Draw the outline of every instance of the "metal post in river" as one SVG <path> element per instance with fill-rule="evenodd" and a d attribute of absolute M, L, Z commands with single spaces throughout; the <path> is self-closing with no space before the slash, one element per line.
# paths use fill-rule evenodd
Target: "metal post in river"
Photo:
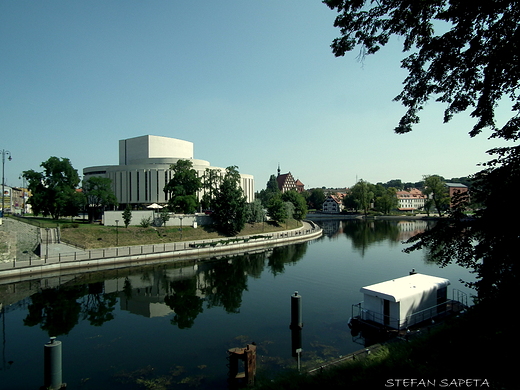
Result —
<path fill-rule="evenodd" d="M 296 290 L 294 294 L 291 297 L 291 322 L 290 326 L 291 332 L 291 338 L 292 356 L 297 358 L 298 370 L 300 370 L 301 361 L 302 343 L 302 330 L 303 326 L 302 315 L 302 304 L 301 297 Z"/>
<path fill-rule="evenodd" d="M 66 388 L 66 384 L 62 383 L 62 345 L 61 341 L 56 340 L 56 337 L 51 337 L 48 343 L 44 344 L 44 388 L 54 390 L 62 389 Z"/>

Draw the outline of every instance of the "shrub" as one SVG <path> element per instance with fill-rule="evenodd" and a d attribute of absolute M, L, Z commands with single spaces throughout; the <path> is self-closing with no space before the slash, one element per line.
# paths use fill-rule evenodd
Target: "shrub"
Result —
<path fill-rule="evenodd" d="M 140 225 L 141 227 L 146 228 L 150 227 L 152 220 L 152 218 L 150 217 L 143 217 L 141 220 Z"/>

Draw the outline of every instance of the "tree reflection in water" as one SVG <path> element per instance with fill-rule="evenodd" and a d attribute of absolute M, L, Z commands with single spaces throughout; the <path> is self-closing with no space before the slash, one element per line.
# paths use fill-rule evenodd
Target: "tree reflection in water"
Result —
<path fill-rule="evenodd" d="M 41 329 L 46 331 L 51 336 L 67 335 L 81 319 L 88 320 L 91 325 L 100 326 L 105 322 L 113 319 L 113 312 L 117 298 L 117 294 L 113 293 L 107 294 L 103 293 L 103 282 L 97 283 L 71 286 L 65 285 L 54 288 L 48 288 L 36 293 L 31 296 L 31 302 L 28 307 L 28 314 L 24 321 L 24 325 L 29 326 L 33 326 L 40 325 Z"/>
<path fill-rule="evenodd" d="M 24 325 L 29 326 L 39 326 L 51 336 L 67 335 L 81 320 L 87 320 L 91 325 L 100 326 L 114 318 L 113 312 L 118 299 L 122 309 L 146 316 L 162 315 L 173 312 L 171 323 L 182 330 L 193 326 L 198 315 L 202 313 L 204 308 L 222 307 L 228 313 L 239 313 L 243 292 L 248 290 L 247 281 L 248 277 L 258 278 L 266 268 L 275 275 L 285 272 L 285 264 L 293 264 L 302 259 L 306 252 L 307 242 L 272 249 L 264 252 L 210 260 L 182 266 L 177 264 L 124 270 L 117 270 L 76 278 L 71 282 L 52 288 L 45 288 L 32 295 Z M 81 282 L 86 278 L 89 282 Z M 159 310 L 159 314 L 153 310 Z"/>
<path fill-rule="evenodd" d="M 322 239 L 334 239 L 343 234 L 350 240 L 354 249 L 364 257 L 368 248 L 372 245 L 385 242 L 392 246 L 396 246 L 413 236 L 429 228 L 434 221 L 408 220 L 353 219 L 345 220 L 327 220 L 318 222 L 324 231 L 324 235 Z"/>

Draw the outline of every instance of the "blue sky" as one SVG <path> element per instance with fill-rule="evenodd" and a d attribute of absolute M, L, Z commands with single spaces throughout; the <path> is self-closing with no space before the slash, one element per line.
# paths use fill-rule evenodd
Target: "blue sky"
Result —
<path fill-rule="evenodd" d="M 194 157 L 220 167 L 237 165 L 240 172 L 254 175 L 256 191 L 262 189 L 279 164 L 283 173 L 290 171 L 308 187 L 349 187 L 359 178 L 375 183 L 399 178 L 405 181 L 420 181 L 423 175 L 439 174 L 447 178 L 465 176 L 479 170 L 478 164 L 489 159 L 485 151 L 497 145 L 484 134 L 472 139 L 467 135 L 474 121 L 463 113 L 447 125 L 442 123 L 442 106 L 432 102 L 424 112 L 421 123 L 411 134 L 397 135 L 392 131 L 405 109 L 392 100 L 400 91 L 406 73 L 400 68 L 401 48 L 397 40 L 360 64 L 355 51 L 342 58 L 334 58 L 329 45 L 340 32 L 332 26 L 336 14 L 318 0 L 137 1 L 133 0 L 46 1 L 2 0 L 0 4 L 0 149 L 10 150 L 13 160 L 5 164 L 6 185 L 21 186 L 19 177 L 25 169 L 41 170 L 39 165 L 51 156 L 67 157 L 81 174 L 85 166 L 118 164 L 118 140 L 149 134 L 183 139 L 194 143 Z"/>

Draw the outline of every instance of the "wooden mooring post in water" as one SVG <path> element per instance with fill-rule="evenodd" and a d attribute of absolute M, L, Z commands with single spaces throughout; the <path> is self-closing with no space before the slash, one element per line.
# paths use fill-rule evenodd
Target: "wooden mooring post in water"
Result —
<path fill-rule="evenodd" d="M 256 373 L 256 345 L 253 343 L 248 345 L 244 348 L 232 348 L 228 350 L 229 366 L 229 379 L 237 385 L 243 383 L 248 386 L 253 386 Z M 244 368 L 244 372 L 239 372 L 239 361 L 243 361 Z"/>

